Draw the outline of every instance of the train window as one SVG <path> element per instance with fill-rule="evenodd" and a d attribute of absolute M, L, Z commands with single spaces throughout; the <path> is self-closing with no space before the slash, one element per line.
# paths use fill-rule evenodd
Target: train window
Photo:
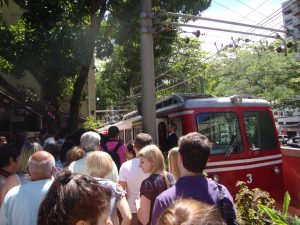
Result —
<path fill-rule="evenodd" d="M 131 129 L 127 129 L 125 130 L 125 134 L 126 138 L 125 136 L 126 143 L 131 140 L 132 140 L 132 136 Z"/>
<path fill-rule="evenodd" d="M 276 147 L 276 138 L 274 130 L 273 123 L 271 115 L 269 111 L 249 111 L 244 113 L 244 120 L 246 131 L 248 142 L 248 147 L 252 150 L 254 151 L 268 149 L 272 149 Z"/>
<path fill-rule="evenodd" d="M 243 147 L 242 143 L 241 136 L 237 114 L 233 112 L 210 112 L 208 113 L 201 113 L 197 115 L 197 122 L 198 132 L 206 136 L 213 144 L 211 154 L 223 154 L 228 157 L 231 153 L 238 153 L 243 151 Z"/>

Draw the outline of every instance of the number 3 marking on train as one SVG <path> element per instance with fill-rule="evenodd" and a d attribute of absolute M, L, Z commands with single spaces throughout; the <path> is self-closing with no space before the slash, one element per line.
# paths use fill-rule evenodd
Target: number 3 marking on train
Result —
<path fill-rule="evenodd" d="M 250 184 L 251 183 L 253 182 L 252 175 L 253 174 L 247 174 L 246 177 L 248 178 L 246 182 Z"/>

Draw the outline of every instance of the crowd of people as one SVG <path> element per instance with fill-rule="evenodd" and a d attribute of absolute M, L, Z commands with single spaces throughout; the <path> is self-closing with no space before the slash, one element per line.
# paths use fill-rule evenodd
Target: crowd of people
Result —
<path fill-rule="evenodd" d="M 135 139 L 124 145 L 119 139 L 119 129 L 115 126 L 109 127 L 107 136 L 101 135 L 95 131 L 86 131 L 81 129 L 68 136 L 55 137 L 43 131 L 39 138 L 24 137 L 16 141 L 9 142 L 0 138 L 1 142 L 0 149 L 0 225 L 104 225 L 108 224 L 119 225 L 166 225 L 195 224 L 203 225 L 214 224 L 236 224 L 236 216 L 232 197 L 226 187 L 213 181 L 204 175 L 204 171 L 209 158 L 212 145 L 205 136 L 196 132 L 190 133 L 178 139 L 175 133 L 177 127 L 171 123 L 169 127 L 171 132 L 168 156 L 166 160 L 159 146 L 154 144 L 151 135 L 144 133 L 137 134 Z"/>

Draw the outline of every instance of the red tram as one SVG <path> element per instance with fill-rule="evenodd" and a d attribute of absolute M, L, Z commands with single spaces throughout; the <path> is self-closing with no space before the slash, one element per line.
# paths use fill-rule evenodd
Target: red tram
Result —
<path fill-rule="evenodd" d="M 164 148 L 167 136 L 167 125 L 171 122 L 177 124 L 177 136 L 179 137 L 190 132 L 196 131 L 207 136 L 213 144 L 210 159 L 207 166 L 206 171 L 211 178 L 227 186 L 233 195 L 237 192 L 235 185 L 237 181 L 245 181 L 251 189 L 257 187 L 269 192 L 277 201 L 283 197 L 282 164 L 282 157 L 273 116 L 270 105 L 267 101 L 260 99 L 255 99 L 249 96 L 244 95 L 218 98 L 202 94 L 195 95 L 185 94 L 177 94 L 156 103 L 156 124 L 158 145 L 162 148 Z M 120 130 L 120 138 L 126 142 L 132 139 L 142 131 L 141 116 L 135 111 L 124 116 L 122 121 L 115 124 Z"/>

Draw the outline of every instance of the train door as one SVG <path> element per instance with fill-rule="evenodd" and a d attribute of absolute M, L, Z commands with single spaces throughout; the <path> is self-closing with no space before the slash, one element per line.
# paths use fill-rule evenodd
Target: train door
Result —
<path fill-rule="evenodd" d="M 162 151 L 166 151 L 167 134 L 167 119 L 162 118 L 158 118 L 156 121 L 157 135 L 157 139 L 158 145 Z"/>

